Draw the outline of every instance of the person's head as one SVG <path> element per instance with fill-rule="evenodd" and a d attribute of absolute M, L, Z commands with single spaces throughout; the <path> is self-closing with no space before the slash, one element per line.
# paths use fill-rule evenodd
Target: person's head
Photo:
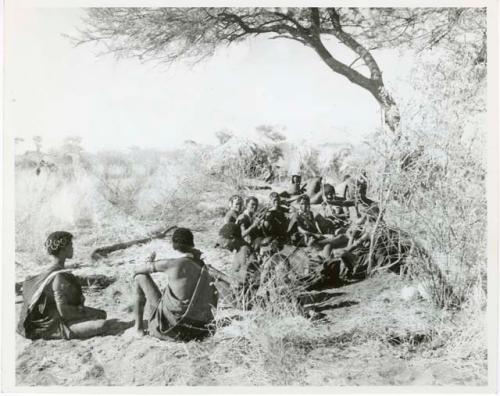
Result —
<path fill-rule="evenodd" d="M 291 182 L 292 180 L 292 184 L 297 185 L 295 184 L 300 184 L 301 182 L 301 176 L 299 175 L 292 175 Z"/>
<path fill-rule="evenodd" d="M 73 236 L 71 233 L 64 231 L 57 231 L 50 234 L 47 238 L 45 243 L 45 247 L 49 255 L 59 258 L 64 259 L 73 257 L 73 244 L 72 242 Z"/>
<path fill-rule="evenodd" d="M 331 202 L 334 199 L 335 195 L 335 187 L 330 184 L 324 184 L 324 194 L 327 201 L 327 202 Z"/>
<path fill-rule="evenodd" d="M 301 195 L 298 200 L 299 207 L 301 212 L 308 212 L 310 209 L 310 199 L 308 195 L 304 194 L 305 195 Z"/>
<path fill-rule="evenodd" d="M 217 245 L 225 249 L 234 250 L 239 242 L 242 240 L 241 231 L 240 227 L 234 223 L 226 223 L 219 231 L 219 233 Z"/>
<path fill-rule="evenodd" d="M 245 206 L 246 210 L 250 213 L 255 213 L 256 209 L 257 211 L 258 205 L 259 203 L 257 198 L 253 196 L 249 196 L 245 201 Z"/>
<path fill-rule="evenodd" d="M 272 208 L 276 209 L 280 206 L 281 200 L 279 194 L 275 192 L 271 192 L 269 196 L 270 203 Z"/>
<path fill-rule="evenodd" d="M 177 251 L 184 253 L 190 252 L 194 247 L 193 233 L 189 229 L 185 228 L 176 228 L 172 236 L 172 247 Z"/>
<path fill-rule="evenodd" d="M 240 212 L 241 212 L 243 205 L 243 200 L 241 196 L 237 195 L 232 195 L 229 200 L 230 208 L 234 210 L 239 213 Z"/>
<path fill-rule="evenodd" d="M 343 180 L 344 182 L 351 178 L 352 177 L 348 174 L 346 174 L 343 178 Z"/>

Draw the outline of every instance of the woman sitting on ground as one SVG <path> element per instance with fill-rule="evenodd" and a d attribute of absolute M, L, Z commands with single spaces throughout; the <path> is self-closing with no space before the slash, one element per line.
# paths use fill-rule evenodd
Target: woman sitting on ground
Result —
<path fill-rule="evenodd" d="M 51 267 L 46 271 L 36 276 L 26 279 L 23 283 L 23 293 L 24 301 L 18 325 L 17 331 L 26 338 L 33 339 L 81 339 L 103 334 L 107 331 L 106 311 L 84 306 L 85 299 L 80 285 L 76 277 L 64 269 L 65 261 L 73 257 L 73 235 L 64 231 L 58 231 L 50 234 L 45 242 L 45 246 L 52 262 Z"/>

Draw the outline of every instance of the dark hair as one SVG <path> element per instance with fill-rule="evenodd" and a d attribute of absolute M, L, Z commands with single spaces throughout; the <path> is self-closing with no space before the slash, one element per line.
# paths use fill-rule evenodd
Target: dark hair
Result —
<path fill-rule="evenodd" d="M 277 197 L 279 199 L 280 197 L 278 193 L 276 192 L 271 192 L 269 195 L 269 197 L 272 201 L 272 199 Z"/>
<path fill-rule="evenodd" d="M 219 236 L 221 236 L 228 239 L 235 238 L 241 238 L 241 230 L 239 226 L 234 223 L 226 223 L 219 231 Z"/>
<path fill-rule="evenodd" d="M 235 200 L 238 200 L 243 201 L 243 199 L 240 195 L 234 194 L 236 195 L 232 195 L 229 199 L 230 204 L 231 203 Z"/>
<path fill-rule="evenodd" d="M 174 232 L 172 236 L 172 245 L 174 249 L 183 253 L 189 252 L 194 246 L 193 234 L 189 229 L 185 228 L 177 228 Z"/>
<path fill-rule="evenodd" d="M 326 183 L 323 188 L 324 188 L 324 192 L 325 194 L 332 193 L 335 195 L 336 193 L 334 186 L 330 184 Z"/>
<path fill-rule="evenodd" d="M 71 242 L 74 236 L 70 233 L 65 231 L 57 231 L 52 233 L 48 236 L 44 245 L 49 255 L 57 256 L 61 250 Z"/>
<path fill-rule="evenodd" d="M 301 195 L 298 199 L 298 203 L 305 202 L 309 204 L 310 204 L 310 197 L 308 195 L 305 194 Z"/>
<path fill-rule="evenodd" d="M 292 175 L 292 176 L 291 180 L 293 184 L 296 178 L 300 184 L 301 178 L 301 176 L 299 175 Z"/>
<path fill-rule="evenodd" d="M 343 177 L 343 181 L 344 181 L 350 178 L 351 176 L 348 174 L 347 174 Z"/>
<path fill-rule="evenodd" d="M 245 202 L 245 206 L 248 205 L 249 202 L 254 201 L 258 207 L 259 202 L 257 198 L 255 196 L 251 196 L 247 198 L 246 198 Z"/>

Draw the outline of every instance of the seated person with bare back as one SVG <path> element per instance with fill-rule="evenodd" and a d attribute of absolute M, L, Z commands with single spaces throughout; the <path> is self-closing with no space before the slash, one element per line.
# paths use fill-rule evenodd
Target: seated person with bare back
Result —
<path fill-rule="evenodd" d="M 29 339 L 83 339 L 107 333 L 108 327 L 105 311 L 89 307 L 84 305 L 85 299 L 80 285 L 76 277 L 64 268 L 66 259 L 73 258 L 73 235 L 64 231 L 57 231 L 50 234 L 45 242 L 45 246 L 52 262 L 51 266 L 47 271 L 23 281 L 23 294 L 24 300 L 17 328 L 18 333 Z"/>
<path fill-rule="evenodd" d="M 236 223 L 236 222 L 242 211 L 243 207 L 243 199 L 241 196 L 237 195 L 232 195 L 229 200 L 230 208 L 228 212 L 226 214 L 224 218 L 224 223 Z"/>
<path fill-rule="evenodd" d="M 203 338 L 210 335 L 210 328 L 214 320 L 212 309 L 217 306 L 217 293 L 206 266 L 200 257 L 202 253 L 194 248 L 193 235 L 189 229 L 183 228 L 177 228 L 174 232 L 172 238 L 173 248 L 180 253 L 180 257 L 154 261 L 154 257 L 148 262 L 135 269 L 134 281 L 136 294 L 135 303 L 135 329 L 138 335 L 144 335 L 145 331 L 143 319 L 145 303 L 147 302 L 152 311 L 148 317 L 148 330 L 150 335 L 160 339 L 176 339 L 184 341 Z M 161 272 L 168 277 L 168 283 L 162 294 L 150 275 L 155 272 Z"/>

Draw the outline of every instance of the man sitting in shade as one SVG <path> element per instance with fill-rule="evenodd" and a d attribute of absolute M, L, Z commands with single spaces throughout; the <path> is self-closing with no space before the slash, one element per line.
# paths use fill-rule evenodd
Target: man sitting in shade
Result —
<path fill-rule="evenodd" d="M 184 341 L 203 338 L 209 335 L 214 318 L 211 310 L 217 306 L 217 292 L 207 268 L 201 257 L 201 252 L 194 248 L 193 233 L 187 228 L 177 228 L 174 232 L 172 238 L 173 249 L 180 253 L 180 257 L 154 261 L 154 253 L 148 262 L 136 268 L 134 278 L 136 296 L 135 301 L 135 329 L 140 336 L 145 334 L 143 318 L 146 301 L 152 309 L 148 316 L 148 334 L 161 339 L 176 339 Z M 168 283 L 162 294 L 150 275 L 155 272 L 161 272 L 168 277 Z"/>

